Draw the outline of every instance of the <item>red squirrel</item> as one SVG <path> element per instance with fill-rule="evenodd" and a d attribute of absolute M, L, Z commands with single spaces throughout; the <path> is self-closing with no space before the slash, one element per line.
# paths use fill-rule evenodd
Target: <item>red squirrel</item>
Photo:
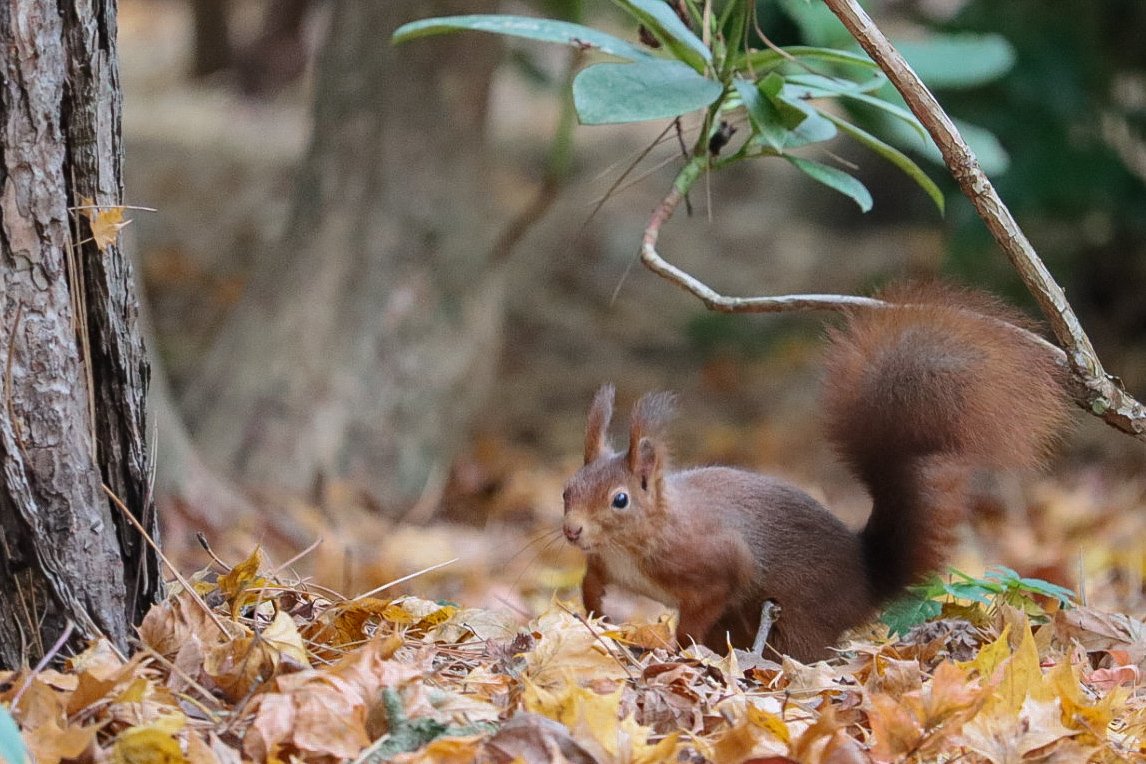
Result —
<path fill-rule="evenodd" d="M 611 384 L 599 389 L 589 409 L 582 468 L 568 481 L 564 493 L 564 536 L 588 555 L 582 593 L 586 610 L 600 615 L 606 587 L 614 583 L 679 610 L 678 641 L 686 646 L 691 639 L 723 652 L 727 643 L 744 648 L 752 643 L 765 601 L 781 607 L 768 644 L 778 652 L 806 661 L 824 658 L 843 632 L 870 619 L 879 607 L 943 564 L 967 505 L 965 481 L 976 469 L 1038 466 L 1069 417 L 1062 372 L 1049 350 L 1015 328 L 1026 324 L 1016 313 L 989 297 L 948 287 L 901 287 L 881 295 L 895 307 L 851 310 L 842 327 L 829 331 L 821 406 L 829 439 L 869 493 L 874 506 L 862 531 L 852 531 L 806 492 L 782 480 L 749 471 L 717 466 L 671 471 L 663 433 L 672 411 L 672 395 L 657 392 L 642 397 L 632 409 L 628 450 L 616 454 L 606 440 L 615 394 Z"/>

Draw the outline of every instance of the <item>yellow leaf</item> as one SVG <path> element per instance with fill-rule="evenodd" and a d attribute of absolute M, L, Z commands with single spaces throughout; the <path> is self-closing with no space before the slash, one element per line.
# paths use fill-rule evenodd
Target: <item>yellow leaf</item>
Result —
<path fill-rule="evenodd" d="M 1100 700 L 1094 703 L 1089 702 L 1081 687 L 1078 668 L 1064 657 L 1047 676 L 1048 683 L 1060 701 L 1063 723 L 1071 728 L 1085 731 L 1087 742 L 1097 743 L 1104 742 L 1108 726 L 1115 716 L 1115 708 L 1120 707 L 1126 699 L 1128 691 L 1123 688 L 1116 688 Z"/>
<path fill-rule="evenodd" d="M 978 654 L 972 661 L 959 666 L 963 668 L 972 668 L 976 670 L 984 681 L 991 679 L 999 665 L 1011 655 L 1011 651 L 1009 643 L 1010 627 L 1009 623 L 995 641 L 981 648 Z"/>
<path fill-rule="evenodd" d="M 786 745 L 791 744 L 790 734 L 787 726 L 780 717 L 753 704 L 749 703 L 747 707 L 747 717 L 750 723 L 767 731 Z"/>
<path fill-rule="evenodd" d="M 536 619 L 532 630 L 542 635 L 534 649 L 525 654 L 527 676 L 538 686 L 549 688 L 562 685 L 570 681 L 577 682 L 599 679 L 620 679 L 628 676 L 619 661 L 623 659 L 620 648 L 605 637 L 600 637 L 572 615 L 560 609 L 554 609 Z"/>
<path fill-rule="evenodd" d="M 988 705 L 1000 703 L 1010 710 L 1017 712 L 1028 697 L 1037 701 L 1048 701 L 1054 698 L 1054 693 L 1044 682 L 1038 654 L 1034 639 L 1028 622 L 1023 619 L 1023 632 L 1020 643 L 1008 662 L 1003 666 L 1001 678 Z"/>
<path fill-rule="evenodd" d="M 95 207 L 93 200 L 81 198 L 82 209 L 80 211 L 88 221 L 93 240 L 101 252 L 105 251 L 107 247 L 116 242 L 121 229 L 128 225 L 132 221 L 124 219 L 124 207 L 118 206 L 103 208 Z"/>
<path fill-rule="evenodd" d="M 486 736 L 471 736 L 469 737 L 443 737 L 435 739 L 419 751 L 395 756 L 387 760 L 399 764 L 470 764 L 478 759 L 478 753 Z"/>
<path fill-rule="evenodd" d="M 187 764 L 179 743 L 170 731 L 165 730 L 159 722 L 155 724 L 130 728 L 118 734 L 110 758 L 112 764 Z"/>
<path fill-rule="evenodd" d="M 115 698 L 115 702 L 122 703 L 135 703 L 142 702 L 149 695 L 152 688 L 152 683 L 143 676 L 138 676 Z"/>
<path fill-rule="evenodd" d="M 1011 710 L 1001 706 L 990 712 L 986 709 L 965 725 L 959 743 L 985 757 L 995 764 L 1008 764 L 1022 760 L 1027 754 L 1076 734 L 1061 724 L 1061 710 L 1057 702 L 1037 700 L 1028 697 L 1019 709 Z"/>
<path fill-rule="evenodd" d="M 310 667 L 306 647 L 294 621 L 285 611 L 279 610 L 273 620 L 261 634 L 261 639 L 282 657 L 288 659 L 292 664 L 291 668 Z"/>
<path fill-rule="evenodd" d="M 261 552 L 257 546 L 247 559 L 233 567 L 231 571 L 219 577 L 218 582 L 219 590 L 231 606 L 231 614 L 236 615 L 246 599 L 240 596 L 249 589 L 263 586 L 266 582 L 265 578 L 259 577 L 258 572 L 261 562 Z"/>

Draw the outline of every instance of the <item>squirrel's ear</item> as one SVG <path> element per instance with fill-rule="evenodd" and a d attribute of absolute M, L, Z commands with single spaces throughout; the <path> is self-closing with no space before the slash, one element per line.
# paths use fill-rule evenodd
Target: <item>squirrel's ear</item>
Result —
<path fill-rule="evenodd" d="M 662 445 L 645 436 L 634 444 L 630 444 L 627 459 L 629 469 L 632 474 L 640 479 L 642 489 L 647 490 L 650 483 L 659 487 L 664 458 L 664 450 Z"/>
<path fill-rule="evenodd" d="M 627 456 L 628 467 L 632 473 L 641 477 L 643 484 L 650 478 L 655 478 L 657 470 L 662 467 L 664 448 L 659 441 L 661 435 L 673 413 L 675 406 L 674 396 L 668 392 L 649 393 L 638 400 L 633 409 L 630 420 L 630 438 Z"/>
<path fill-rule="evenodd" d="M 612 414 L 615 391 L 613 384 L 606 384 L 600 387 L 593 398 L 588 414 L 584 450 L 584 463 L 589 464 L 608 452 L 607 433 Z"/>

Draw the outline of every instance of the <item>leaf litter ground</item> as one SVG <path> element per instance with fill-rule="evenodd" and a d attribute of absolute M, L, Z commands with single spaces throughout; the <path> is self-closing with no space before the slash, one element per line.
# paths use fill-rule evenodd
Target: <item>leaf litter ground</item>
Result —
<path fill-rule="evenodd" d="M 777 656 L 674 647 L 671 615 L 649 611 L 629 624 L 586 619 L 576 608 L 576 559 L 547 552 L 520 572 L 478 596 L 447 569 L 405 583 L 405 595 L 388 588 L 349 598 L 271 565 L 257 549 L 238 564 L 216 563 L 179 584 L 145 617 L 133 655 L 123 656 L 101 641 L 56 668 L 0 674 L 0 699 L 19 725 L 26 748 L 39 764 L 65 761 L 135 763 L 267 761 L 532 762 L 864 762 L 868 761 L 1053 762 L 1139 760 L 1146 752 L 1140 672 L 1146 663 L 1146 627 L 1132 616 L 1107 610 L 1141 600 L 1143 529 L 1127 512 L 1141 505 L 1141 492 L 1099 490 L 1083 475 L 1072 489 L 1044 486 L 1026 514 L 1026 533 L 1000 531 L 982 518 L 994 543 L 984 554 L 1010 562 L 1019 554 L 1044 576 L 1073 563 L 1088 571 L 1090 605 L 1062 609 L 1035 595 L 1021 602 L 947 601 L 934 619 L 893 640 L 878 625 L 854 634 L 835 660 L 808 666 Z M 441 552 L 472 545 L 476 530 L 453 538 L 440 527 L 415 531 L 386 525 L 391 544 L 406 547 L 422 532 L 421 544 Z M 507 560 L 480 559 L 508 571 Z M 374 537 L 384 558 L 387 541 Z M 1003 528 L 1023 526 L 1010 516 Z"/>

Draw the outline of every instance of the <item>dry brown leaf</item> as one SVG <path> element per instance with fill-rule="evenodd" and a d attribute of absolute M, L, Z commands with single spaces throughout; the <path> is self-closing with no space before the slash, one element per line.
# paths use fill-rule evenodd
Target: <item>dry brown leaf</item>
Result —
<path fill-rule="evenodd" d="M 98 248 L 102 253 L 109 246 L 115 243 L 121 230 L 132 222 L 124 218 L 125 208 L 121 206 L 103 207 L 96 207 L 94 201 L 85 197 L 81 199 L 81 213 L 88 221 L 92 237 Z"/>
<path fill-rule="evenodd" d="M 580 682 L 603 678 L 619 680 L 628 676 L 624 666 L 620 663 L 623 648 L 617 645 L 564 610 L 552 609 L 531 623 L 531 630 L 541 636 L 533 650 L 526 654 L 526 675 L 533 685 L 547 689 L 562 686 L 568 682 Z"/>
<path fill-rule="evenodd" d="M 244 752 L 259 760 L 265 760 L 272 752 L 296 752 L 302 755 L 329 756 L 340 758 L 352 758 L 371 741 L 366 731 L 366 701 L 352 684 L 338 677 L 311 670 L 281 678 L 280 682 L 291 680 L 288 691 L 267 693 L 257 697 L 255 717 L 244 741 Z"/>
<path fill-rule="evenodd" d="M 70 723 L 65 708 L 68 693 L 58 693 L 47 684 L 35 677 L 25 688 L 14 714 L 22 729 L 24 741 L 36 764 L 57 764 L 63 759 L 78 758 L 94 741 L 100 725 L 84 725 Z"/>
<path fill-rule="evenodd" d="M 1077 641 L 1089 652 L 1119 650 L 1125 651 L 1131 661 L 1141 669 L 1146 669 L 1146 624 L 1125 614 L 1103 612 L 1083 606 L 1070 609 L 1058 611 L 1053 620 L 1056 633 L 1063 642 Z"/>
<path fill-rule="evenodd" d="M 494 764 L 510 764 L 517 761 L 526 764 L 547 764 L 551 762 L 573 764 L 597 764 L 597 760 L 573 739 L 568 729 L 558 722 L 541 715 L 522 711 L 509 719 L 486 743 L 483 753 Z"/>
<path fill-rule="evenodd" d="M 393 756 L 389 760 L 395 764 L 472 764 L 476 759 L 483 742 L 484 735 L 475 735 L 466 737 L 444 737 L 435 739 L 419 751 Z"/>
<path fill-rule="evenodd" d="M 1019 764 L 1027 754 L 1051 745 L 1060 740 L 1077 734 L 1061 724 L 1061 709 L 1057 701 L 1045 701 L 1028 698 L 1017 711 L 1013 711 L 1005 705 L 1001 705 L 990 711 L 986 709 L 965 725 L 959 740 L 961 744 L 985 757 L 994 764 Z"/>
<path fill-rule="evenodd" d="M 248 558 L 236 565 L 227 573 L 219 577 L 217 582 L 218 590 L 229 604 L 232 616 L 236 616 L 243 606 L 259 598 L 258 594 L 250 595 L 246 593 L 252 589 L 260 589 L 267 584 L 267 580 L 257 574 L 262 563 L 261 550 L 257 546 Z"/>

